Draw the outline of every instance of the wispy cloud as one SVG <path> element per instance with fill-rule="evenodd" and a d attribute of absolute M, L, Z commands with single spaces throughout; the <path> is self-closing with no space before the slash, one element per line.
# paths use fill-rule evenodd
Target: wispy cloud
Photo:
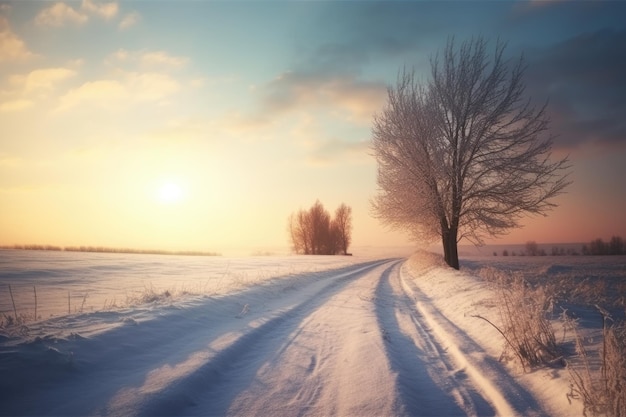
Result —
<path fill-rule="evenodd" d="M 20 99 L 14 99 L 0 102 L 0 112 L 7 112 L 18 111 L 26 109 L 30 107 L 34 104 L 32 100 L 18 98 Z"/>
<path fill-rule="evenodd" d="M 94 15 L 106 20 L 110 20 L 116 16 L 119 10 L 118 2 L 97 3 L 92 0 L 83 0 L 81 6 L 81 10 L 82 10 L 89 14 Z"/>
<path fill-rule="evenodd" d="M 73 78 L 78 74 L 77 69 L 81 66 L 81 61 L 70 61 L 66 66 L 62 67 L 40 68 L 24 73 L 18 73 L 8 76 L 5 80 L 5 88 L 0 91 L 0 111 L 4 112 L 25 110 L 33 106 L 39 101 L 53 97 L 58 90 L 64 87 L 64 83 Z"/>
<path fill-rule="evenodd" d="M 183 82 L 171 74 L 169 70 L 176 70 L 187 65 L 189 60 L 185 57 L 171 55 L 164 51 L 130 51 L 122 48 L 110 54 L 104 59 L 104 63 L 109 66 L 107 75 L 99 78 L 88 80 L 68 91 L 59 98 L 57 111 L 64 111 L 84 105 L 104 109 L 126 108 L 135 104 L 149 102 L 157 105 L 165 103 L 169 97 L 183 89 Z"/>
<path fill-rule="evenodd" d="M 21 61 L 34 57 L 35 55 L 27 49 L 25 42 L 14 33 L 11 28 L 8 19 L 4 16 L 0 15 L 0 62 Z"/>
<path fill-rule="evenodd" d="M 179 68 L 184 66 L 189 62 L 188 58 L 172 56 L 163 51 L 156 51 L 154 52 L 145 52 L 140 55 L 140 59 L 142 64 L 150 66 L 165 66 Z"/>
<path fill-rule="evenodd" d="M 86 23 L 89 19 L 86 13 L 80 11 L 73 8 L 65 3 L 58 2 L 40 11 L 35 18 L 35 23 L 40 26 L 51 27 L 60 27 L 67 24 L 82 25 Z"/>
<path fill-rule="evenodd" d="M 58 111 L 64 111 L 81 105 L 94 106 L 98 108 L 110 109 L 124 108 L 130 105 L 143 102 L 162 103 L 164 99 L 180 90 L 180 82 L 165 74 L 155 73 L 147 73 L 129 72 L 124 74 L 118 79 L 104 79 L 86 82 L 60 97 Z"/>
<path fill-rule="evenodd" d="M 132 64 L 139 65 L 146 68 L 150 68 L 162 70 L 166 68 L 173 68 L 171 69 L 181 68 L 187 65 L 189 61 L 188 57 L 176 56 L 171 55 L 164 51 L 130 51 L 122 48 L 111 54 L 106 58 L 105 63 L 112 65 Z"/>
<path fill-rule="evenodd" d="M 72 69 L 60 67 L 55 68 L 47 68 L 34 70 L 24 75 L 14 75 L 9 78 L 9 83 L 21 90 L 26 94 L 37 92 L 46 92 L 51 90 L 59 85 L 59 83 L 76 75 L 76 71 Z"/>
<path fill-rule="evenodd" d="M 360 80 L 353 76 L 329 76 L 322 74 L 299 72 L 286 72 L 277 77 L 261 89 L 261 113 L 269 113 L 272 118 L 282 113 L 303 110 L 322 110 L 331 113 L 336 117 L 362 123 L 370 123 L 374 113 L 379 110 L 383 103 L 386 95 L 386 85 L 380 82 L 366 81 Z"/>
<path fill-rule="evenodd" d="M 136 12 L 130 12 L 132 13 L 127 13 L 120 21 L 118 24 L 118 28 L 121 30 L 126 30 L 134 26 L 140 22 L 141 18 L 140 14 Z"/>
<path fill-rule="evenodd" d="M 78 26 L 86 24 L 92 15 L 105 20 L 112 20 L 118 13 L 119 7 L 117 2 L 99 3 L 89 0 L 83 0 L 79 8 L 74 8 L 66 3 L 62 2 L 57 2 L 41 10 L 35 18 L 35 24 L 45 27 L 62 27 L 69 24 Z"/>
<path fill-rule="evenodd" d="M 287 135 L 288 139 L 296 148 L 306 164 L 318 167 L 324 167 L 332 165 L 338 165 L 372 163 L 373 161 L 368 155 L 369 142 L 368 135 L 368 129 L 357 129 L 350 123 L 330 127 L 326 120 L 321 120 L 313 114 L 305 114 L 292 126 Z"/>
<path fill-rule="evenodd" d="M 331 138 L 329 139 L 316 141 L 311 144 L 312 148 L 309 153 L 308 162 L 314 165 L 318 165 L 325 166 L 334 163 L 361 162 L 372 162 L 373 160 L 368 156 L 368 152 L 370 145 L 369 141 L 365 140 L 357 141 L 350 141 L 337 138 Z"/>
<path fill-rule="evenodd" d="M 82 104 L 87 104 L 98 103 L 103 106 L 110 106 L 123 101 L 129 98 L 129 94 L 124 85 L 116 80 L 98 80 L 84 83 L 79 87 L 71 90 L 60 98 L 60 103 L 59 110 L 66 110 Z"/>
<path fill-rule="evenodd" d="M 379 61 L 411 61 L 418 58 L 427 60 L 434 39 L 445 39 L 446 33 L 442 34 L 442 26 L 433 22 L 445 21 L 449 25 L 461 28 L 466 25 L 468 20 L 463 13 L 448 13 L 450 9 L 435 2 L 420 2 L 405 1 L 401 2 L 349 2 L 327 3 L 322 12 L 313 23 L 315 32 L 322 26 L 329 35 L 320 38 L 325 40 L 312 48 L 305 47 L 301 48 L 302 55 L 298 63 L 298 68 L 307 68 L 318 73 L 335 74 L 340 73 L 359 74 L 363 68 Z M 471 11 L 481 6 L 474 3 L 462 3 L 454 4 L 457 9 L 467 9 Z M 488 4 L 489 8 L 499 6 Z"/>
<path fill-rule="evenodd" d="M 606 146 L 626 146 L 626 140 L 626 52 L 626 31 L 601 30 L 596 32 L 580 35 L 533 53 L 529 57 L 528 82 L 529 90 L 534 97 L 549 97 L 549 110 L 551 114 L 553 131 L 558 134 L 557 143 L 559 147 L 571 149 L 585 143 L 593 143 Z"/>
<path fill-rule="evenodd" d="M 455 35 L 461 40 L 469 36 L 480 34 L 467 16 L 481 10 L 485 16 L 498 12 L 502 17 L 496 24 L 485 19 L 484 33 L 505 33 L 503 40 L 520 41 L 506 38 L 506 34 L 525 29 L 524 45 L 549 45 L 542 48 L 530 46 L 524 52 L 528 62 L 527 91 L 540 102 L 548 97 L 552 131 L 558 135 L 556 142 L 557 147 L 570 150 L 583 143 L 592 143 L 603 146 L 626 146 L 626 58 L 626 32 L 618 17 L 607 20 L 606 4 L 551 0 L 523 3 L 457 4 L 455 13 L 450 14 L 446 6 L 435 2 L 404 2 L 356 4 L 349 2 L 327 6 L 327 12 L 317 19 L 325 24 L 325 32 L 342 36 L 324 36 L 325 41 L 316 46 L 301 48 L 294 74 L 287 77 L 294 80 L 306 72 L 311 77 L 320 79 L 340 75 L 344 78 L 361 79 L 363 70 L 380 61 L 396 62 L 400 65 L 415 65 L 428 79 L 429 57 L 440 49 L 447 36 Z M 294 98 L 282 81 L 276 83 L 276 94 L 272 97 L 275 107 L 294 105 Z M 351 102 L 355 107 L 365 102 L 363 89 L 359 89 L 359 93 L 335 95 L 334 102 L 342 100 L 344 109 Z M 615 2 L 609 6 L 617 17 L 626 9 L 623 3 Z M 362 109 L 360 118 L 366 122 L 369 109 Z M 445 21 L 446 32 L 438 25 L 431 23 Z M 547 39 L 535 39 L 543 34 Z M 598 30 L 604 24 L 605 30 Z"/>

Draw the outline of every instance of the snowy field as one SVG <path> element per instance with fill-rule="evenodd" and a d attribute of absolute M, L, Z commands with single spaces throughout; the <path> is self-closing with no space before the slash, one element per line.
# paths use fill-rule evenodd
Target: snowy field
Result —
<path fill-rule="evenodd" d="M 512 361 L 500 361 L 504 342 L 494 327 L 472 315 L 498 319 L 492 284 L 483 278 L 488 267 L 523 275 L 530 283 L 547 284 L 571 279 L 590 288 L 600 287 L 605 291 L 622 291 L 621 283 L 626 282 L 626 258 L 564 257 L 467 257 L 461 260 L 462 272 L 446 269 L 437 256 L 421 252 L 408 259 L 375 259 L 371 257 L 331 257 L 279 256 L 230 258 L 11 251 L 0 251 L 0 312 L 3 322 L 0 332 L 0 415 L 105 415 L 109 416 L 190 415 L 365 416 L 418 415 L 582 415 L 582 405 L 576 400 L 568 401 L 569 373 L 563 366 L 543 367 L 525 373 Z M 556 303 L 588 318 L 579 322 L 590 347 L 597 347 L 599 323 L 593 310 L 582 304 L 602 294 L 579 294 L 568 289 Z M 560 330 L 559 341 L 567 347 L 572 335 Z M 618 313 L 619 296 L 607 298 Z M 563 329 L 556 314 L 553 321 L 555 330 Z"/>
<path fill-rule="evenodd" d="M 357 257 L 321 256 L 313 259 L 303 256 L 274 256 L 240 257 L 147 255 L 50 251 L 0 250 L 0 316 L 15 316 L 8 288 L 10 284 L 19 317 L 31 322 L 35 314 L 35 292 L 37 296 L 37 319 L 47 319 L 54 316 L 108 310 L 130 307 L 159 299 L 177 299 L 182 296 L 199 295 L 218 295 L 255 285 L 267 284 L 282 277 L 347 266 L 363 260 Z"/>

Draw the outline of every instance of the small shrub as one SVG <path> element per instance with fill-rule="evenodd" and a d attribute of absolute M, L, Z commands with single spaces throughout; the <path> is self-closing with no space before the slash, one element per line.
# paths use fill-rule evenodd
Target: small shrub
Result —
<path fill-rule="evenodd" d="M 144 286 L 144 291 L 132 296 L 127 296 L 125 305 L 132 306 L 146 304 L 169 301 L 172 300 L 172 294 L 169 290 L 165 290 L 160 292 L 156 289 L 150 284 L 149 288 Z"/>
<path fill-rule="evenodd" d="M 502 273 L 493 269 L 482 270 L 480 274 L 494 283 L 497 296 L 501 327 L 499 327 L 489 320 L 479 315 L 473 316 L 486 321 L 498 330 L 505 340 L 505 348 L 501 358 L 509 356 L 517 357 L 524 370 L 552 362 L 560 357 L 553 329 L 547 317 L 547 313 L 552 310 L 552 301 L 541 288 L 533 288 L 520 276 L 507 277 Z"/>
<path fill-rule="evenodd" d="M 14 316 L 5 314 L 4 313 L 0 319 L 0 329 L 13 326 L 16 324 L 16 320 L 15 320 Z"/>

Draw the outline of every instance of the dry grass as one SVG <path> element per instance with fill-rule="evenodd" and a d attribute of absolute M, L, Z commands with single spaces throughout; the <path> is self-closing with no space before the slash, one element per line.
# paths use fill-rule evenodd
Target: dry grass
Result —
<path fill-rule="evenodd" d="M 574 333 L 575 337 L 576 351 L 582 365 L 578 367 L 568 364 L 568 370 L 572 380 L 570 392 L 568 398 L 580 399 L 583 403 L 583 415 L 618 417 L 626 417 L 626 328 L 623 323 L 617 324 L 613 323 L 607 312 L 600 308 L 603 315 L 603 345 L 600 357 L 600 373 L 594 370 L 590 356 L 584 347 L 583 340 L 576 331 L 576 323 L 564 312 L 563 316 L 567 325 Z"/>
<path fill-rule="evenodd" d="M 565 300 L 571 303 L 590 305 L 600 305 L 609 308 L 626 308 L 626 281 L 619 278 L 612 278 L 588 276 L 577 276 L 574 274 L 558 274 L 547 280 L 542 275 L 530 276 L 525 276 L 525 279 L 533 285 L 542 286 L 546 292 L 553 298 L 561 300 Z"/>
<path fill-rule="evenodd" d="M 584 341 L 577 331 L 578 324 L 565 310 L 562 315 L 564 336 L 568 331 L 573 333 L 575 351 L 562 360 L 567 366 L 571 381 L 568 398 L 582 401 L 584 416 L 626 417 L 626 324 L 614 322 L 610 314 L 601 306 L 619 311 L 626 306 L 626 282 L 619 276 L 604 276 L 575 271 L 548 276 L 526 271 L 515 274 L 506 274 L 495 268 L 483 268 L 478 275 L 493 284 L 500 315 L 499 329 L 506 341 L 506 354 L 515 356 L 525 369 L 560 358 L 553 332 L 548 319 L 555 305 L 563 303 L 576 306 L 596 306 L 603 316 L 601 348 L 587 351 Z"/>
<path fill-rule="evenodd" d="M 517 358 L 525 372 L 537 366 L 552 363 L 561 357 L 556 341 L 555 335 L 547 315 L 552 309 L 552 300 L 541 287 L 533 288 L 520 276 L 516 275 L 509 276 L 495 269 L 486 269 L 480 274 L 493 284 L 498 302 L 499 320 L 499 326 L 486 318 L 478 315 L 473 316 L 486 321 L 498 330 L 505 340 L 505 348 L 500 359 L 513 357 Z"/>
<path fill-rule="evenodd" d="M 16 316 L 12 314 L 7 314 L 3 313 L 0 317 L 0 329 L 11 327 L 24 325 L 27 321 L 32 321 L 32 317 L 23 313 L 20 313 Z"/>

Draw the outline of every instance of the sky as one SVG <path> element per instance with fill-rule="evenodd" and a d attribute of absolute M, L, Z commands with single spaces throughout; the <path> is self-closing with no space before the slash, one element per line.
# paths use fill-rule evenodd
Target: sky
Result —
<path fill-rule="evenodd" d="M 80 1 L 20 1 L 0 3 L 0 244 L 81 245 L 226 252 L 235 248 L 262 250 L 288 246 L 287 219 L 292 212 L 311 206 L 318 198 L 331 213 L 341 202 L 353 207 L 353 246 L 412 246 L 406 233 L 385 228 L 372 215 L 370 201 L 376 193 L 376 163 L 370 148 L 372 120 L 385 104 L 386 92 L 403 66 L 414 68 L 420 78 L 428 80 L 430 60 L 451 36 L 461 41 L 476 36 L 507 42 L 507 57 L 524 56 L 526 92 L 535 104 L 548 103 L 555 158 L 570 155 L 572 184 L 547 216 L 524 218 L 522 227 L 489 244 L 536 242 L 543 243 L 587 242 L 597 237 L 626 236 L 626 2 L 580 1 L 397 2 L 357 1 Z"/>

